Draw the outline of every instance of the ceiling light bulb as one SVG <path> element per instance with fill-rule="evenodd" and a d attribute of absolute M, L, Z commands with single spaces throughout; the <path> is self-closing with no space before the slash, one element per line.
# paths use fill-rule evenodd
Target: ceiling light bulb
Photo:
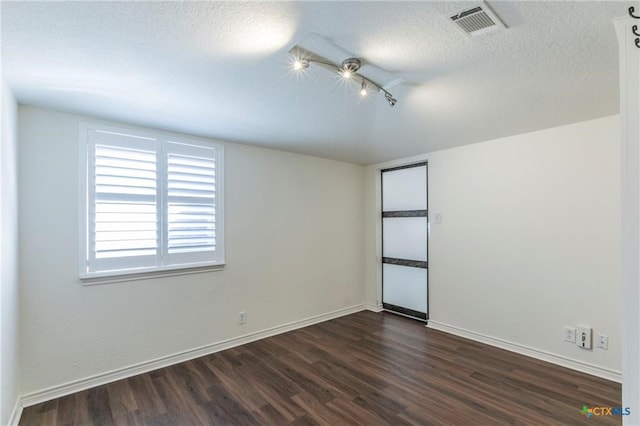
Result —
<path fill-rule="evenodd" d="M 342 73 L 342 77 L 346 79 L 350 79 L 352 75 L 351 71 L 347 70 L 344 70 Z"/>
<path fill-rule="evenodd" d="M 308 68 L 309 67 L 309 63 L 308 60 L 302 59 L 296 59 L 293 64 L 293 69 L 297 71 L 303 70 Z"/>
<path fill-rule="evenodd" d="M 360 95 L 362 96 L 366 96 L 368 94 L 367 87 L 365 80 L 363 80 L 361 86 Z"/>

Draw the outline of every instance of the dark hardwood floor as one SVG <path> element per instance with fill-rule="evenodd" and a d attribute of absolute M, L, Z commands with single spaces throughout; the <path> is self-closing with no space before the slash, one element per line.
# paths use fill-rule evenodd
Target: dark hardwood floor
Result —
<path fill-rule="evenodd" d="M 621 417 L 584 417 L 579 413 L 583 405 L 620 407 L 622 387 L 618 384 L 478 343 L 425 328 L 424 324 L 386 313 L 361 312 L 81 392 L 27 408 L 23 412 L 20 425 L 311 425 L 316 424 L 333 425 L 348 424 L 367 425 L 436 424 L 440 425 L 553 424 L 621 424 Z"/>

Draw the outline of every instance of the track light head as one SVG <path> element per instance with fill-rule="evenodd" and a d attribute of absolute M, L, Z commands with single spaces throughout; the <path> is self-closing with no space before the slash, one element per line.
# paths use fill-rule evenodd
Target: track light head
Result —
<path fill-rule="evenodd" d="M 391 107 L 395 106 L 397 102 L 397 99 L 393 98 L 389 93 L 385 93 L 385 98 L 388 102 Z"/>
<path fill-rule="evenodd" d="M 299 71 L 306 70 L 309 66 L 309 61 L 305 59 L 300 58 L 296 58 L 293 63 L 293 68 L 295 71 Z"/>
<path fill-rule="evenodd" d="M 361 66 L 361 62 L 359 59 L 355 58 L 347 58 L 349 59 L 345 59 L 342 63 L 342 68 L 346 74 L 347 73 L 352 74 L 357 72 L 360 68 Z"/>
<path fill-rule="evenodd" d="M 366 86 L 366 81 L 367 80 L 363 79 L 361 85 L 361 86 L 360 94 L 362 97 L 367 96 L 368 92 L 367 85 Z"/>

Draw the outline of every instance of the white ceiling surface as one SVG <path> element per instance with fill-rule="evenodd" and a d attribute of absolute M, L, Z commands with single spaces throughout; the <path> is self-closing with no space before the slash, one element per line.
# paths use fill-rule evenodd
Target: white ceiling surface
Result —
<path fill-rule="evenodd" d="M 629 2 L 489 2 L 509 28 L 505 31 L 469 39 L 452 25 L 448 17 L 478 2 L 423 2 L 2 2 L 2 72 L 20 102 L 156 128 L 257 145 L 363 164 L 378 162 L 619 113 L 617 45 L 611 19 L 625 15 Z M 289 48 L 318 34 L 366 61 L 404 79 L 404 83 L 389 90 L 399 101 L 392 109 L 380 93 L 360 101 L 357 88 L 344 86 L 335 75 L 312 65 L 304 76 L 290 72 Z M 337 61 L 345 59 L 338 49 L 330 59 Z"/>

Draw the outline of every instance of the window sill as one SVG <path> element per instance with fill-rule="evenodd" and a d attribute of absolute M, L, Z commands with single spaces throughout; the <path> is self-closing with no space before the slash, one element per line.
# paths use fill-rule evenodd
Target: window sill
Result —
<path fill-rule="evenodd" d="M 150 279 L 184 275 L 219 271 L 224 269 L 225 264 L 220 264 L 204 265 L 188 267 L 183 266 L 171 267 L 164 269 L 157 269 L 133 272 L 128 272 L 124 271 L 118 272 L 107 272 L 88 275 L 80 276 L 80 280 L 84 286 L 107 284 L 122 282 L 143 280 Z"/>

